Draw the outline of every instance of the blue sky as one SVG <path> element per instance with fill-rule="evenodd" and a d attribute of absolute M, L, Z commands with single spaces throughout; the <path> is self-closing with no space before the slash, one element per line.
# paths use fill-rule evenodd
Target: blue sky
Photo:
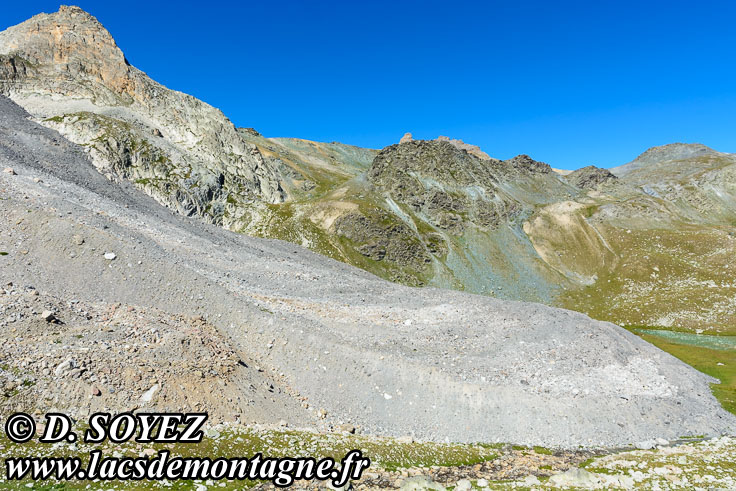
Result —
<path fill-rule="evenodd" d="M 398 141 L 406 130 L 425 140 L 442 134 L 478 145 L 495 158 L 509 158 L 521 152 L 560 168 L 575 168 L 591 164 L 607 167 L 626 163 L 648 147 L 678 141 L 703 143 L 722 151 L 736 151 L 736 2 L 602 2 L 496 1 L 478 2 L 350 2 L 162 2 L 127 0 L 123 2 L 81 1 L 77 4 L 97 17 L 111 32 L 131 63 L 165 85 L 191 94 L 219 108 L 238 126 L 252 126 L 267 136 L 289 136 L 379 148 Z M 58 10 L 57 2 L 29 1 L 3 4 L 0 28 L 20 22 L 38 12 Z"/>

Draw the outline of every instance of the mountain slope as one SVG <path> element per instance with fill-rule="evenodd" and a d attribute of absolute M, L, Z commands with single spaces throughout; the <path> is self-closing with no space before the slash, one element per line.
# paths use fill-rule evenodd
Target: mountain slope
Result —
<path fill-rule="evenodd" d="M 111 182 L 97 173 L 84 151 L 52 130 L 34 124 L 22 110 L 0 96 L 0 166 L 13 166 L 14 173 L 0 172 L 0 238 L 0 266 L 6 284 L 33 285 L 41 293 L 67 302 L 130 304 L 137 313 L 156 308 L 164 319 L 202 318 L 216 327 L 232 356 L 240 359 L 238 377 L 219 386 L 223 397 L 243 397 L 221 411 L 239 410 L 244 422 L 274 417 L 267 410 L 282 411 L 291 424 L 334 425 L 349 421 L 367 433 L 455 441 L 509 442 L 567 447 L 620 445 L 658 437 L 672 439 L 689 435 L 716 435 L 736 429 L 736 418 L 723 410 L 708 391 L 709 378 L 619 327 L 565 310 L 437 289 L 414 289 L 395 284 L 285 242 L 248 237 L 167 211 L 127 182 Z M 146 408 L 192 410 L 211 395 L 214 374 L 207 371 L 182 399 L 173 388 L 165 387 Z M 79 379 L 70 389 L 89 411 L 90 385 Z M 89 339 L 130 325 L 109 323 L 90 326 Z M 37 356 L 29 356 L 27 343 L 19 353 L 35 367 L 53 346 L 43 343 Z M 6 324 L 0 331 L 4 347 L 16 346 L 19 336 Z M 159 380 L 175 380 L 177 365 L 160 364 Z M 104 381 L 102 398 L 112 406 L 118 396 L 106 389 L 124 384 Z M 270 383 L 267 391 L 234 385 L 243 379 Z M 173 362 L 177 351 L 190 349 L 180 342 L 158 345 L 156 349 L 170 349 Z M 37 378 L 44 392 L 58 390 L 58 379 Z M 126 380 L 125 391 L 137 403 L 142 395 Z M 69 398 L 60 398 L 59 410 L 71 410 Z M 37 409 L 45 409 L 48 401 L 36 399 Z M 105 252 L 115 252 L 114 260 L 105 257 Z M 122 355 L 127 348 L 113 344 Z"/>
<path fill-rule="evenodd" d="M 598 280 L 589 287 L 569 291 L 560 300 L 560 304 L 600 318 L 627 325 L 657 326 L 718 334 L 736 334 L 736 285 L 733 259 L 736 255 L 736 155 L 717 152 L 700 145 L 673 144 L 648 150 L 622 171 L 613 169 L 620 177 L 617 183 L 589 196 L 586 223 L 596 229 L 612 259 L 594 270 Z"/>

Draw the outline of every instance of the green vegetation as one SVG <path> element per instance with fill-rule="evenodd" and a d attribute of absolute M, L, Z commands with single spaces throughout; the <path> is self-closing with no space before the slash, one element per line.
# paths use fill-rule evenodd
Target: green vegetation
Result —
<path fill-rule="evenodd" d="M 594 318 L 626 326 L 664 326 L 669 330 L 693 332 L 697 329 L 712 335 L 736 335 L 736 316 L 729 306 L 736 289 L 733 285 L 733 258 L 736 254 L 736 242 L 721 228 L 695 227 L 682 224 L 665 229 L 641 230 L 630 230 L 598 224 L 597 228 L 617 257 L 609 265 L 599 265 L 596 271 L 598 280 L 591 285 L 567 290 L 556 302 L 563 307 L 586 313 Z M 565 249 L 564 244 L 560 250 L 563 258 Z"/>
<path fill-rule="evenodd" d="M 599 205 L 592 205 L 585 207 L 582 211 L 582 216 L 585 218 L 591 218 L 599 208 Z"/>
<path fill-rule="evenodd" d="M 538 446 L 534 446 L 533 449 L 535 453 L 543 455 L 554 455 L 555 451 L 542 447 Z"/>

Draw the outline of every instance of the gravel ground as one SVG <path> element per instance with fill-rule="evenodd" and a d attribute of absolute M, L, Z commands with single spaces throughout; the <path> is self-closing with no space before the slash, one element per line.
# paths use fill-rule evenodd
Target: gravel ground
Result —
<path fill-rule="evenodd" d="M 707 387 L 712 380 L 619 327 L 564 310 L 434 289 L 414 289 L 393 284 L 288 243 L 244 237 L 170 212 L 125 183 L 112 183 L 97 173 L 81 151 L 54 132 L 29 121 L 23 111 L 7 99 L 0 99 L 0 168 L 12 167 L 16 175 L 0 171 L 0 252 L 1 284 L 32 285 L 44 295 L 101 304 L 121 303 L 143 309 L 156 309 L 174 316 L 200 316 L 227 338 L 238 357 L 265 368 L 282 390 L 300 403 L 284 405 L 283 418 L 296 423 L 314 418 L 328 423 L 352 423 L 369 433 L 437 440 L 503 442 L 565 447 L 622 445 L 657 438 L 734 433 L 736 418 L 722 410 Z M 17 336 L 5 327 L 1 331 L 6 340 Z"/>
<path fill-rule="evenodd" d="M 86 420 L 95 411 L 129 411 L 208 412 L 210 424 L 267 422 L 277 424 L 299 405 L 294 394 L 286 394 L 272 375 L 239 354 L 223 334 L 199 317 L 176 316 L 161 311 L 117 304 L 88 304 L 75 299 L 65 301 L 42 294 L 31 285 L 7 284 L 0 288 L 0 328 L 5 333 L 0 350 L 0 391 L 0 408 L 4 412 L 35 410 L 38 415 L 62 409 L 76 419 Z M 316 424 L 314 416 L 297 421 L 310 427 Z"/>

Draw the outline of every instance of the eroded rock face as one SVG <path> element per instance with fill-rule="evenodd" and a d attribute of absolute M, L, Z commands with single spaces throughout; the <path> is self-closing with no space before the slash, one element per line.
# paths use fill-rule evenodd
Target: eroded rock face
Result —
<path fill-rule="evenodd" d="M 5 88 L 10 91 L 27 92 L 39 86 L 30 79 L 44 79 L 46 92 L 64 96 L 89 98 L 100 104 L 130 103 L 137 97 L 143 99 L 144 92 L 135 70 L 129 64 L 111 36 L 92 16 L 77 7 L 62 6 L 56 14 L 40 14 L 19 25 L 10 28 L 0 34 L 0 53 L 11 56 L 5 59 L 23 70 L 24 77 L 16 79 L 20 87 Z M 85 87 L 80 83 L 83 79 L 91 84 Z M 2 80 L 7 81 L 6 73 Z"/>
<path fill-rule="evenodd" d="M 8 96 L 27 110 L 41 122 L 57 130 L 72 141 L 85 145 L 99 169 L 109 177 L 129 178 L 160 202 L 189 214 L 198 214 L 215 223 L 221 223 L 227 203 L 247 206 L 250 201 L 281 203 L 286 197 L 278 171 L 268 164 L 255 146 L 244 141 L 230 121 L 218 110 L 188 95 L 167 89 L 130 65 L 110 34 L 95 18 L 77 7 L 62 6 L 57 13 L 37 15 L 25 22 L 0 33 L 0 94 Z"/>

